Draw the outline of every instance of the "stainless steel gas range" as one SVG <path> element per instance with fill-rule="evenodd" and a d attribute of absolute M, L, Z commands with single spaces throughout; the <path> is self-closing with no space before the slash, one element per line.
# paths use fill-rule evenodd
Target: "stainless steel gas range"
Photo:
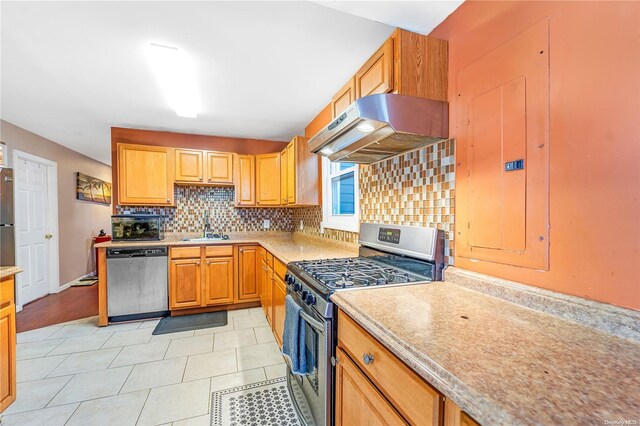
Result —
<path fill-rule="evenodd" d="M 361 224 L 359 256 L 351 258 L 293 262 L 288 264 L 286 278 L 287 292 L 302 309 L 301 314 L 306 326 L 305 349 L 307 365 L 315 367 L 304 376 L 293 375 L 288 367 L 288 383 L 290 392 L 299 415 L 309 425 L 330 425 L 334 424 L 333 405 L 335 367 L 334 359 L 336 344 L 336 309 L 329 298 L 334 291 L 345 291 L 383 286 L 396 286 L 425 283 L 442 279 L 442 270 L 444 266 L 444 236 L 442 232 L 434 228 L 373 224 Z M 370 295 L 375 298 L 375 291 Z"/>

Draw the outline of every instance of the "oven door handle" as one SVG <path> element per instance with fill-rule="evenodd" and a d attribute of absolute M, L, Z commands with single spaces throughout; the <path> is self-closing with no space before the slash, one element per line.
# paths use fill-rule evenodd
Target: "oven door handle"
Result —
<path fill-rule="evenodd" d="M 315 329 L 321 333 L 324 334 L 324 326 L 321 322 L 316 320 L 304 311 L 299 311 L 300 315 L 304 321 L 308 323 L 311 327 Z"/>

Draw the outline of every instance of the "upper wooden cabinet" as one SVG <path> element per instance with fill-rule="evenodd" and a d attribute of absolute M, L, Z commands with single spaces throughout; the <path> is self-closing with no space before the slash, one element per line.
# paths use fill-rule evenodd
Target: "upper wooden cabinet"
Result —
<path fill-rule="evenodd" d="M 219 185 L 229 185 L 233 184 L 233 153 L 218 152 L 184 149 L 175 149 L 175 179 L 176 183 L 189 183 Z"/>
<path fill-rule="evenodd" d="M 356 100 L 355 81 L 355 77 L 353 77 L 331 100 L 331 104 L 332 116 L 335 118 L 341 113 L 352 103 Z"/>
<path fill-rule="evenodd" d="M 256 204 L 259 206 L 279 206 L 281 203 L 281 186 L 280 177 L 281 157 L 280 153 L 265 154 L 256 155 Z"/>
<path fill-rule="evenodd" d="M 127 144 L 118 144 L 118 204 L 126 205 L 172 206 L 174 202 L 174 193 L 173 189 L 174 179 L 174 149 L 165 147 Z"/>
<path fill-rule="evenodd" d="M 288 183 L 289 177 L 288 162 L 289 152 L 288 146 L 281 151 L 281 161 L 280 174 L 281 196 L 281 204 L 284 205 L 288 204 Z"/>
<path fill-rule="evenodd" d="M 207 178 L 206 183 L 211 184 L 228 185 L 233 184 L 233 168 L 234 162 L 233 160 L 234 154 L 230 153 L 216 152 L 206 151 L 206 162 Z"/>
<path fill-rule="evenodd" d="M 203 181 L 203 151 L 182 149 L 175 149 L 175 178 L 176 182 L 186 182 L 199 183 Z"/>
<path fill-rule="evenodd" d="M 391 93 L 447 101 L 447 65 L 448 61 L 447 42 L 439 39 L 414 33 L 398 28 L 393 34 L 367 61 L 355 74 L 353 78 L 332 98 L 331 103 L 332 116 L 336 117 L 358 98 L 374 94 Z"/>
<path fill-rule="evenodd" d="M 393 53 L 394 39 L 392 36 L 380 48 L 365 64 L 356 74 L 354 83 L 355 89 L 355 99 L 368 95 L 391 92 L 394 87 L 393 80 L 394 75 L 393 62 L 394 57 Z"/>
<path fill-rule="evenodd" d="M 256 181 L 255 174 L 255 156 L 251 155 L 237 155 L 236 166 L 235 194 L 236 206 L 255 206 L 256 202 L 256 196 L 255 185 Z"/>
<path fill-rule="evenodd" d="M 308 139 L 301 136 L 296 136 L 292 140 L 282 152 L 281 157 L 281 192 L 282 205 L 294 205 L 299 206 L 320 205 L 320 157 L 315 154 L 311 153 L 308 144 Z"/>

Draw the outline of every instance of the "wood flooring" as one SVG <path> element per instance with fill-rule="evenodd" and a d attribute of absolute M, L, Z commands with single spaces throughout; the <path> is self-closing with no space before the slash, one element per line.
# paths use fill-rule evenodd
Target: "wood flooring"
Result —
<path fill-rule="evenodd" d="M 98 314 L 98 285 L 94 284 L 90 286 L 85 286 L 71 287 L 57 294 L 51 294 L 30 303 L 24 306 L 22 311 L 16 314 L 16 327 L 18 333 L 64 322 L 96 315 Z"/>

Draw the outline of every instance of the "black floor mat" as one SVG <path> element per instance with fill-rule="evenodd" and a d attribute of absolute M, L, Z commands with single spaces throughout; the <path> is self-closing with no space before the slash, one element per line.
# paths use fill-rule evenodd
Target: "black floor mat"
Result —
<path fill-rule="evenodd" d="M 157 335 L 209 328 L 223 326 L 227 325 L 228 318 L 227 311 L 219 311 L 215 312 L 180 316 L 162 318 L 152 333 L 152 334 Z"/>

